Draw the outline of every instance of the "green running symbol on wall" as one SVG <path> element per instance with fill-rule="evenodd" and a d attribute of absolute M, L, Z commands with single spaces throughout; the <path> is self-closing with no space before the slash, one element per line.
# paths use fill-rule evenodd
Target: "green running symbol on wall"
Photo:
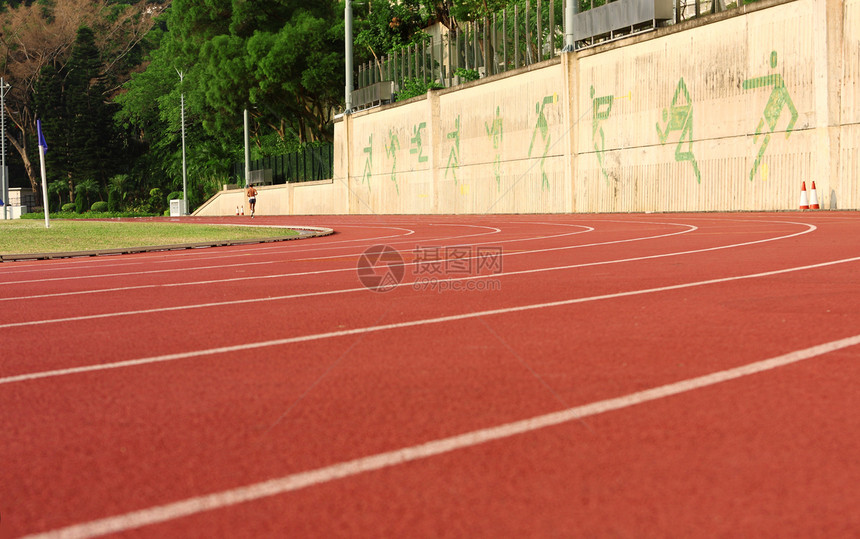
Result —
<path fill-rule="evenodd" d="M 500 190 L 501 174 L 501 158 L 500 147 L 503 136 L 503 128 L 502 119 L 500 115 L 500 108 L 497 106 L 494 118 L 492 124 L 485 122 L 485 128 L 488 136 L 491 140 L 495 151 L 495 155 L 493 163 L 493 171 L 497 184 L 497 190 Z"/>
<path fill-rule="evenodd" d="M 550 186 L 547 176 L 544 169 L 545 160 L 551 145 L 551 134 L 549 131 L 547 119 L 544 113 L 545 105 L 550 104 L 557 103 L 558 97 L 556 93 L 552 95 L 544 97 L 542 101 L 536 103 L 536 111 L 538 116 L 529 149 L 528 156 L 531 157 L 534 144 L 539 131 L 544 144 L 544 150 L 540 161 L 540 165 L 542 178 L 542 190 L 549 190 Z"/>
<path fill-rule="evenodd" d="M 447 178 L 449 170 L 451 172 L 456 185 L 458 182 L 456 172 L 459 167 L 460 134 L 460 133 L 460 116 L 458 115 L 455 120 L 455 130 L 447 134 L 446 138 L 455 142 L 450 150 L 444 178 Z"/>
<path fill-rule="evenodd" d="M 681 78 L 676 88 L 670 108 L 662 110 L 662 118 L 666 125 L 662 130 L 658 122 L 656 126 L 661 144 L 665 144 L 670 133 L 676 131 L 680 131 L 679 141 L 676 147 L 675 156 L 676 162 L 690 161 L 693 167 L 697 182 L 701 183 L 701 174 L 692 150 L 693 140 L 693 111 L 691 98 L 683 78 Z M 686 143 L 687 150 L 683 151 Z"/>
<path fill-rule="evenodd" d="M 410 149 L 410 154 L 418 154 L 418 163 L 428 162 L 428 156 L 423 155 L 422 136 L 421 131 L 426 128 L 426 122 L 422 122 L 413 128 L 413 135 L 410 140 L 412 146 Z"/>
<path fill-rule="evenodd" d="M 602 121 L 608 119 L 610 115 L 614 100 L 614 95 L 609 95 L 595 98 L 595 90 L 592 85 L 589 92 L 592 99 L 593 116 L 592 123 L 593 146 L 598 160 L 601 171 L 608 182 L 609 177 L 604 164 L 605 138 L 604 131 L 601 125 Z"/>
<path fill-rule="evenodd" d="M 399 140 L 394 130 L 389 128 L 389 138 L 388 142 L 385 146 L 387 156 L 392 159 L 391 180 L 394 182 L 397 194 L 399 195 L 399 186 L 396 177 L 396 167 L 397 157 L 396 153 L 400 148 Z"/>
<path fill-rule="evenodd" d="M 791 115 L 786 131 L 786 139 L 790 136 L 798 117 L 798 113 L 786 88 L 783 77 L 777 73 L 749 79 L 743 82 L 743 89 L 748 90 L 771 86 L 773 87 L 768 101 L 763 112 L 763 116 L 759 121 L 753 141 L 757 142 L 760 135 L 765 135 L 750 174 L 750 180 L 752 181 L 760 165 L 762 158 L 784 108 L 787 107 Z M 777 52 L 772 50 L 770 58 L 770 66 L 775 69 L 777 65 Z M 763 129 L 766 124 L 769 130 L 766 134 Z"/>
<path fill-rule="evenodd" d="M 372 160 L 373 156 L 372 147 L 372 142 L 373 134 L 371 133 L 368 139 L 368 146 L 364 147 L 362 152 L 366 154 L 364 172 L 362 178 L 362 183 L 367 182 L 369 191 L 370 189 L 370 184 L 369 180 L 371 176 L 372 172 Z"/>

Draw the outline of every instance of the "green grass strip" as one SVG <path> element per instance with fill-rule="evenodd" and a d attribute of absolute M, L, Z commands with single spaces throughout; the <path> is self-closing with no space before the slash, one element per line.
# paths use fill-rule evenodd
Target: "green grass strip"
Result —
<path fill-rule="evenodd" d="M 299 235 L 296 231 L 284 228 L 236 226 L 181 223 L 110 221 L 52 220 L 49 228 L 45 228 L 44 221 L 16 220 L 0 220 L 0 254 L 22 254 L 79 251 L 167 245 L 214 241 L 275 238 Z"/>

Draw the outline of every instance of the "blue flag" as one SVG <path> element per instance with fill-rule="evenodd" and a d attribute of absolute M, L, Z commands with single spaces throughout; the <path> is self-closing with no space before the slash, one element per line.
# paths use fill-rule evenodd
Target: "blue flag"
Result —
<path fill-rule="evenodd" d="M 41 121 L 37 120 L 38 145 L 43 148 L 45 153 L 49 150 L 45 139 L 42 132 L 41 127 Z"/>

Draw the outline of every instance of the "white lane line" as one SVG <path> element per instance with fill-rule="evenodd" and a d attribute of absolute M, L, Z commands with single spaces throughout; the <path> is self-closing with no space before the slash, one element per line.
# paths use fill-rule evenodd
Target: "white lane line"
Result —
<path fill-rule="evenodd" d="M 28 273 L 74 269 L 82 269 L 143 265 L 172 263 L 180 258 L 184 261 L 191 257 L 195 261 L 253 256 L 262 251 L 273 250 L 279 248 L 275 246 L 257 246 L 232 249 L 229 254 L 214 255 L 201 253 L 197 251 L 187 251 L 175 252 L 166 260 L 155 260 L 151 257 L 144 260 L 117 262 L 116 258 L 87 258 L 87 264 L 83 264 L 78 260 L 71 261 L 57 260 L 48 265 L 43 261 L 31 262 L 14 262 L 14 269 L 7 271 L 5 266 L 0 266 L 0 274 Z M 314 244 L 318 249 L 309 248 L 297 249 L 289 249 L 290 253 L 298 252 L 313 251 L 326 248 L 336 244 L 364 241 L 374 241 L 393 238 L 400 238 L 414 234 L 415 230 L 390 226 L 369 226 L 343 225 L 338 228 L 385 228 L 407 232 L 403 234 L 393 234 L 348 240 L 327 241 L 323 244 Z M 167 258 L 163 252 L 156 252 L 152 255 Z M 291 247 L 296 244 L 293 242 L 290 246 L 283 244 L 279 247 Z M 306 229 L 312 227 L 293 227 L 299 229 Z M 336 248 L 346 248 L 350 246 L 344 246 Z"/>
<path fill-rule="evenodd" d="M 26 537 L 33 539 L 73 539 L 93 537 L 125 531 L 266 498 L 362 474 L 469 448 L 493 441 L 501 440 L 547 428 L 685 393 L 779 368 L 860 344 L 860 335 L 855 335 L 749 364 L 636 392 L 522 420 L 439 439 L 421 444 L 364 457 L 249 485 L 70 526 Z"/>
<path fill-rule="evenodd" d="M 56 281 L 86 279 L 105 277 L 138 275 L 196 269 L 207 269 L 233 267 L 244 267 L 254 265 L 287 264 L 297 262 L 301 262 L 358 257 L 362 253 L 347 253 L 333 256 L 267 261 L 238 263 L 227 265 L 155 270 L 96 275 L 89 275 L 70 277 L 62 277 L 11 282 L 6 284 L 39 283 L 47 281 Z M 211 284 L 241 281 L 246 281 L 250 277 L 246 275 L 241 277 L 174 283 L 165 283 L 96 289 L 9 297 L 0 297 L 0 301 L 27 300 L 32 299 L 109 292 L 165 287 Z M 497 245 L 523 241 L 541 240 L 558 237 L 576 235 L 594 231 L 595 228 L 577 225 L 570 225 L 586 229 L 584 230 L 547 236 L 541 236 L 472 244 L 476 245 L 491 244 Z M 276 278 L 281 278 L 347 271 L 355 271 L 355 267 L 304 272 L 254 276 L 253 279 Z M 601 243 L 564 247 L 565 249 L 601 245 Z M 623 241 L 638 241 L 662 236 L 638 238 Z M 668 234 L 673 235 L 694 231 L 695 227 L 684 231 Z M 516 254 L 532 253 L 542 251 L 522 251 Z M 461 239 L 469 235 L 446 239 Z M 438 237 L 428 241 L 439 241 Z"/>
<path fill-rule="evenodd" d="M 860 261 L 860 256 L 828 262 L 744 275 L 706 280 L 644 289 L 511 307 L 502 308 L 438 317 L 314 334 L 184 352 L 116 362 L 16 375 L 0 378 L 0 385 L 88 372 L 102 371 L 151 364 L 224 353 L 243 352 L 256 349 L 377 332 L 452 322 L 481 317 L 522 312 L 604 300 L 621 298 L 730 282 L 778 275 Z"/>
<path fill-rule="evenodd" d="M 88 315 L 16 322 L 0 324 L 0 329 L 67 322 L 73 322 L 114 317 L 157 313 L 199 308 L 216 307 L 306 298 L 320 296 L 358 292 L 367 292 L 367 287 L 361 287 L 256 298 L 251 298 L 145 309 Z M 503 277 L 540 272 L 553 271 L 619 263 L 697 253 L 693 251 L 668 253 L 623 259 L 507 272 L 457 278 L 439 279 L 439 283 Z M 24 298 L 0 298 L 0 302 L 12 299 L 29 299 L 72 295 L 111 291 L 124 291 L 147 288 L 223 283 L 233 281 L 246 281 L 248 276 L 243 277 L 186 283 L 180 283 L 153 285 L 143 285 L 131 287 L 28 296 Z M 345 269 L 318 270 L 307 272 L 277 275 L 258 276 L 254 279 L 290 277 L 347 271 L 354 268 Z M 392 288 L 412 286 L 413 282 L 403 282 L 392 286 Z M 402 263 L 403 267 L 416 266 L 421 262 Z M 529 254 L 537 251 L 522 251 L 513 254 Z M 467 257 L 459 260 L 477 260 L 479 257 Z M 675 234 L 690 232 L 686 230 Z"/>
<path fill-rule="evenodd" d="M 371 228 L 385 228 L 404 231 L 404 234 L 324 242 L 315 244 L 313 248 L 293 248 L 297 243 L 274 245 L 263 245 L 231 250 L 229 254 L 215 255 L 201 255 L 193 258 L 194 263 L 206 260 L 227 259 L 264 255 L 273 250 L 292 255 L 298 253 L 308 252 L 331 251 L 354 248 L 354 245 L 334 245 L 346 243 L 365 242 L 371 245 L 380 240 L 390 238 L 404 238 L 417 232 L 414 230 L 391 226 Z M 45 271 L 93 268 L 97 269 L 157 264 L 177 263 L 186 261 L 196 253 L 182 251 L 173 253 L 174 257 L 166 260 L 155 260 L 149 259 L 132 262 L 105 261 L 102 265 L 95 262 L 88 265 L 82 265 L 71 262 L 65 263 L 65 267 L 61 267 L 59 263 L 48 266 L 29 265 L 34 269 L 4 272 L 0 265 L 0 275 L 19 273 L 41 273 Z M 461 224 L 452 225 L 437 224 L 441 226 L 455 226 L 487 229 L 487 232 L 435 238 L 421 241 L 439 241 L 497 234 L 501 233 L 500 228 L 488 226 Z M 49 280 L 65 280 L 65 276 L 59 278 L 26 280 L 0 284 L 14 284 L 38 282 Z M 267 262 L 246 262 L 222 266 L 228 267 L 242 265 L 274 263 L 278 261 Z M 106 276 L 133 275 L 151 273 L 148 271 L 102 275 Z M 347 255 L 333 255 L 325 257 L 306 258 L 302 260 L 311 260 L 331 258 L 341 258 Z M 95 278 L 101 275 L 90 276 L 68 277 L 68 279 Z M 367 228 L 359 225 L 345 225 L 340 227 Z M 203 266 L 197 269 L 217 268 L 221 266 Z M 408 240 L 386 242 L 392 244 L 403 243 Z M 255 226 L 253 225 L 231 225 L 235 226 Z M 22 267 L 16 263 L 16 268 Z M 433 227 L 435 222 L 428 225 Z M 303 227 L 304 230 L 312 227 Z"/>
<path fill-rule="evenodd" d="M 115 317 L 157 313 L 199 308 L 216 307 L 296 299 L 338 294 L 368 291 L 365 287 L 352 288 L 257 298 L 252 298 L 166 307 L 67 317 L 0 324 L 0 329 L 57 323 L 74 322 Z M 519 275 L 581 268 L 686 255 L 778 240 L 810 232 L 816 228 L 811 225 L 807 225 L 813 227 L 808 230 L 782 237 L 768 238 L 761 240 L 693 250 L 587 263 L 514 271 L 485 275 L 469 276 L 457 278 L 439 279 L 438 283 L 505 277 Z M 314 272 L 284 275 L 292 276 L 342 271 L 344 270 L 320 270 Z M 528 254 L 559 249 L 551 248 L 542 250 L 517 252 L 512 254 Z M 246 280 L 247 276 L 233 279 L 221 279 L 210 283 Z M 402 282 L 391 288 L 413 286 L 413 282 Z M 154 285 L 160 287 L 181 286 L 185 283 L 163 285 Z M 638 240 L 619 240 L 605 243 L 613 243 Z M 669 235 L 685 233 L 695 229 L 690 229 Z M 403 264 L 407 266 L 417 265 L 418 262 Z M 566 249 L 587 246 L 578 246 L 559 248 Z M 266 276 L 261 278 L 284 277 L 282 276 Z M 194 282 L 199 285 L 204 282 Z M 127 286 L 124 290 L 132 289 Z"/>
<path fill-rule="evenodd" d="M 15 285 L 33 283 L 39 283 L 51 281 L 68 281 L 86 279 L 94 279 L 111 277 L 143 275 L 187 271 L 191 271 L 237 267 L 255 266 L 304 261 L 339 259 L 349 256 L 358 256 L 362 253 L 345 254 L 315 257 L 305 257 L 297 259 L 284 259 L 260 261 L 248 261 L 224 264 L 151 270 L 102 274 L 93 274 L 45 278 L 0 282 L 0 286 L 5 285 Z M 479 227 L 494 230 L 490 232 L 486 232 L 478 234 L 470 234 L 450 237 L 440 238 L 438 240 L 447 240 L 501 233 L 500 229 L 492 227 Z M 250 256 L 258 253 L 251 252 L 238 256 Z M 286 251 L 291 255 L 299 251 Z M 340 248 L 353 248 L 353 245 Z M 438 241 L 435 238 L 427 241 Z M 259 248 L 254 251 L 260 251 L 264 248 Z M 465 227 L 474 225 L 461 225 Z M 99 269 L 106 267 L 102 265 Z"/>

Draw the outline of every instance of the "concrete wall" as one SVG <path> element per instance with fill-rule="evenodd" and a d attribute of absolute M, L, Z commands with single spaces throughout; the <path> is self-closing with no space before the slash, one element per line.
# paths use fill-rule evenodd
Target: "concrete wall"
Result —
<path fill-rule="evenodd" d="M 571 54 L 524 69 L 399 103 L 348 115 L 335 124 L 335 178 L 331 184 L 303 187 L 300 197 L 290 188 L 289 213 L 494 213 L 783 210 L 798 208 L 801 183 L 815 181 L 822 208 L 860 208 L 860 120 L 860 0 L 767 0 L 752 5 Z"/>
<path fill-rule="evenodd" d="M 324 180 L 318 181 L 269 186 L 257 186 L 256 215 L 301 215 L 324 214 L 345 214 L 348 210 L 348 193 L 345 181 Z M 249 215 L 249 206 L 244 189 L 228 189 L 218 193 L 201 206 L 193 214 L 197 216 L 216 216 L 235 215 L 238 207 Z"/>

